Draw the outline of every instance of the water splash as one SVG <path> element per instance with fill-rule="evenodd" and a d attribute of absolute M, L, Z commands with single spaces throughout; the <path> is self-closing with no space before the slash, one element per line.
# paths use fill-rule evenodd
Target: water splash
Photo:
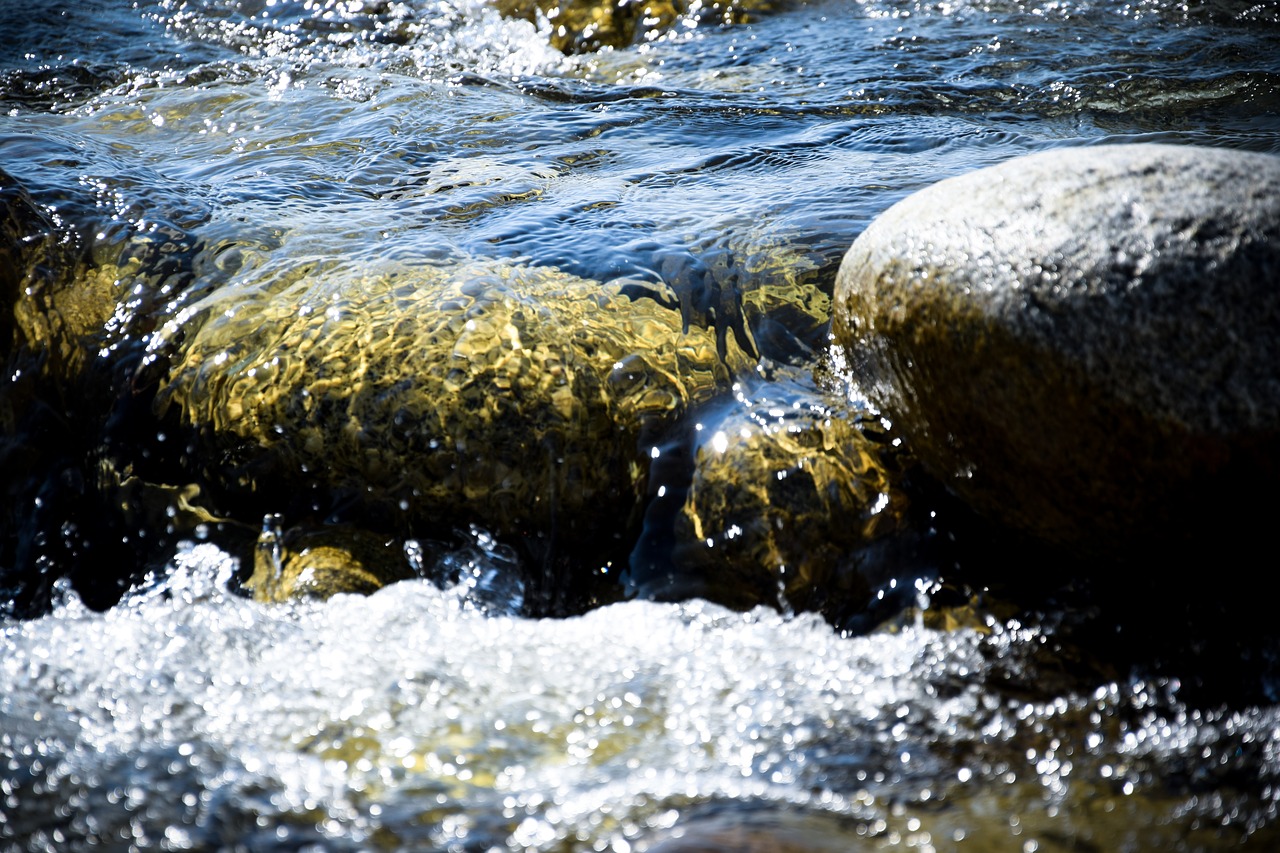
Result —
<path fill-rule="evenodd" d="M 415 845 L 522 850 L 644 849 L 672 827 L 707 816 L 776 810 L 832 816 L 849 842 L 943 850 L 961 839 L 1062 849 L 1061 844 L 1190 839 L 1202 850 L 1270 832 L 1276 813 L 1280 720 L 1274 711 L 1206 712 L 1179 705 L 1176 682 L 1083 683 L 1065 691 L 1050 673 L 1052 637 L 1017 623 L 988 622 L 985 629 L 936 632 L 919 626 L 845 639 L 817 619 L 760 610 L 741 615 L 705 603 L 616 605 L 564 621 L 486 615 L 455 593 L 413 580 L 369 595 L 264 607 L 227 592 L 236 561 L 207 543 L 183 547 L 167 574 L 107 613 L 91 613 L 69 595 L 48 618 L 4 625 L 1 682 L 0 838 L 28 849 L 79 849 L 131 839 L 140 846 L 188 849 L 239 842 L 286 850 L 315 842 L 329 849 L 391 849 Z M 473 552 L 466 562 L 486 571 L 500 569 Z M 1213 798 L 1198 795 L 1212 779 Z"/>

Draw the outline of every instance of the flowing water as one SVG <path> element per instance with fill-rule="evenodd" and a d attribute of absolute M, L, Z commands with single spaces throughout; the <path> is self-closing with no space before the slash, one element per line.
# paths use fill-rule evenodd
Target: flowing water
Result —
<path fill-rule="evenodd" d="M 158 448 L 165 436 L 136 434 L 151 422 L 122 403 L 164 336 L 204 300 L 227 306 L 316 270 L 347 278 L 420 263 L 438 267 L 493 260 L 669 289 L 687 320 L 750 342 L 769 363 L 810 364 L 826 349 L 825 331 L 757 318 L 745 329 L 735 313 L 742 299 L 785 278 L 829 293 L 842 252 L 875 215 L 904 195 L 938 180 L 1046 147 L 1120 141 L 1195 143 L 1280 153 L 1280 9 L 1255 2 L 900 2 L 861 0 L 787 3 L 730 26 L 694 12 L 624 48 L 567 56 L 552 48 L 549 23 L 507 19 L 481 1 L 181 0 L 0 3 L 0 199 L 29 198 L 54 246 L 42 256 L 54 279 L 96 269 L 145 271 L 134 291 L 107 275 L 99 348 L 80 369 L 103 389 L 67 393 L 32 386 L 37 367 L 13 355 L 1 408 L 4 500 L 0 571 L 0 844 L 4 850 L 570 850 L 729 849 L 744 832 L 768 850 L 1217 850 L 1280 847 L 1280 652 L 1264 605 L 1187 621 L 1190 592 L 1162 577 L 1109 596 L 1071 582 L 1019 589 L 1051 557 L 990 544 L 980 531 L 956 549 L 926 547 L 874 582 L 882 608 L 833 620 L 763 606 L 742 614 L 705 601 L 619 601 L 559 618 L 535 618 L 513 548 L 473 528 L 413 580 L 364 596 L 263 606 L 238 592 L 245 556 L 202 526 L 189 539 L 102 501 L 94 465 L 123 445 Z M 1210 600 L 1248 598 L 1250 590 L 1209 588 Z M 1227 547 L 1205 575 L 1235 569 Z M 111 419 L 89 417 L 103 393 Z"/>

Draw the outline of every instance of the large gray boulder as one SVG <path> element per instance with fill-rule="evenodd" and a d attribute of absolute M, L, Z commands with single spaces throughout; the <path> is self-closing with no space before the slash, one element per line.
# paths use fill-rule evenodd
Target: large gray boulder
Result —
<path fill-rule="evenodd" d="M 848 251 L 837 278 L 833 331 L 863 389 L 893 419 L 925 466 L 982 514 L 1044 540 L 1100 555 L 1223 537 L 1275 506 L 1280 441 L 1280 156 L 1191 146 L 1110 145 L 1041 152 L 936 184 L 898 203 L 873 222 Z"/>

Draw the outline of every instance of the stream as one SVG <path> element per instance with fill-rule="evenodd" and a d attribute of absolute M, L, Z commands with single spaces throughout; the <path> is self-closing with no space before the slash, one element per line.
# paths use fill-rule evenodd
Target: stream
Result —
<path fill-rule="evenodd" d="M 104 458 L 160 459 L 166 438 L 132 396 L 165 334 L 203 299 L 230 306 L 319 270 L 347 282 L 390 269 L 494 263 L 559 269 L 588 283 L 629 282 L 667 292 L 688 323 L 752 342 L 763 362 L 788 375 L 827 360 L 827 330 L 736 311 L 784 277 L 828 296 L 846 248 L 877 214 L 916 189 L 1020 155 L 1060 146 L 1149 141 L 1280 152 L 1280 11 L 1273 3 L 1056 0 L 820 0 L 779 3 L 728 24 L 699 4 L 623 47 L 567 55 L 551 46 L 552 24 L 505 17 L 482 0 L 91 0 L 26 4 L 0 0 L 0 202 L 30 206 L 49 227 L 51 276 L 139 278 L 102 320 L 98 350 L 76 364 L 88 391 L 52 388 L 15 347 L 0 394 L 0 850 L 454 851 L 837 850 L 1205 851 L 1280 848 L 1280 639 L 1268 594 L 1215 580 L 1247 559 L 1225 542 L 1193 590 L 1151 565 L 1149 583 L 1111 583 L 1065 557 L 1001 538 L 927 482 L 914 508 L 915 545 L 868 563 L 871 606 L 795 613 L 782 597 L 746 609 L 706 598 L 656 595 L 605 574 L 588 598 L 554 598 L 519 546 L 471 525 L 415 561 L 423 576 L 364 595 L 263 605 L 243 593 L 257 528 L 165 525 L 177 504 L 122 508 L 102 482 Z"/>

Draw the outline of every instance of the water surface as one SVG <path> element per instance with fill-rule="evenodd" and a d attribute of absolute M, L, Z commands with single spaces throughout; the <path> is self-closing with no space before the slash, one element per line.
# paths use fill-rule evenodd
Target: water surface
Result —
<path fill-rule="evenodd" d="M 710 835 L 737 827 L 803 838 L 801 849 L 1146 850 L 1275 849 L 1280 748 L 1273 641 L 1255 608 L 1244 619 L 1185 624 L 1187 594 L 1173 589 L 1008 593 L 1009 573 L 983 574 L 999 554 L 978 535 L 960 551 L 932 550 L 875 582 L 885 607 L 842 624 L 764 607 L 739 614 L 706 602 L 621 602 L 565 619 L 530 619 L 512 550 L 473 530 L 415 580 L 363 597 L 265 607 L 235 592 L 243 568 L 227 543 L 187 541 L 108 505 L 97 487 L 102 450 L 160 441 L 128 404 L 72 399 L 28 384 L 32 365 L 12 359 L 5 392 L 0 587 L 8 602 L 0 661 L 0 843 L 8 849 L 642 850 L 680 832 Z M 505 19 L 480 2 L 92 2 L 27 5 L 0 1 L 0 169 L 44 212 L 60 245 L 61 269 L 136 265 L 89 368 L 107 401 L 126 398 L 160 329 L 213 299 L 229 305 L 318 269 L 370 270 L 486 259 L 560 268 L 596 283 L 625 278 L 670 289 L 691 324 L 733 325 L 727 312 L 750 292 L 801 281 L 829 294 L 841 254 L 874 216 L 907 193 L 949 176 L 1053 146 L 1147 140 L 1280 152 L 1280 16 L 1270 4 L 1242 2 L 807 2 L 723 28 L 689 16 L 668 32 L 628 48 L 565 57 L 536 24 Z M 747 329 L 765 359 L 806 366 L 823 356 L 823 330 L 774 324 Z M 1207 598 L 1229 605 L 1248 591 L 1210 588 Z"/>

